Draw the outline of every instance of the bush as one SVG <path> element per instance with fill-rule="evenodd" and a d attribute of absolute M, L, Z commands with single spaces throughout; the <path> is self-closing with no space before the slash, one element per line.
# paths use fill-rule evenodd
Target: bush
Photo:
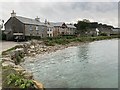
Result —
<path fill-rule="evenodd" d="M 25 40 L 29 40 L 33 39 L 40 40 L 41 38 L 41 36 L 25 36 Z"/>
<path fill-rule="evenodd" d="M 21 57 L 20 56 L 16 56 L 15 60 L 15 64 L 18 65 L 21 61 Z"/>
<path fill-rule="evenodd" d="M 72 39 L 76 37 L 75 35 L 63 35 L 62 38 L 68 39 Z"/>
<path fill-rule="evenodd" d="M 2 40 L 6 40 L 6 35 L 2 30 L 2 33 L 0 33 L 0 39 Z"/>
<path fill-rule="evenodd" d="M 108 36 L 107 33 L 101 33 L 100 36 Z"/>
<path fill-rule="evenodd" d="M 14 70 L 12 66 L 6 66 L 2 67 L 2 87 L 4 88 L 8 87 L 6 88 L 32 88 L 33 86 L 33 82 L 30 80 L 26 79 L 19 73 Z"/>
<path fill-rule="evenodd" d="M 49 40 L 43 42 L 46 44 L 44 45 L 49 46 L 54 46 L 56 44 L 51 41 L 47 41 Z"/>
<path fill-rule="evenodd" d="M 70 43 L 69 42 L 69 40 L 65 39 L 58 39 L 57 41 L 57 38 L 54 42 L 57 44 L 62 44 L 62 45 Z"/>
<path fill-rule="evenodd" d="M 19 56 L 22 58 L 26 57 L 24 56 L 26 55 L 22 52 L 20 52 Z"/>
<path fill-rule="evenodd" d="M 7 78 L 7 84 L 10 85 L 12 84 L 17 87 L 22 88 L 32 88 L 30 87 L 34 85 L 32 81 L 27 79 L 25 79 L 21 76 L 16 74 L 11 73 L 13 74 L 8 75 Z"/>

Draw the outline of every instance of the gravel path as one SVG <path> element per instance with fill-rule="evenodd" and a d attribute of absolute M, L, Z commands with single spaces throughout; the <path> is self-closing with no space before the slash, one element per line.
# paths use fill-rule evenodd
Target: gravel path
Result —
<path fill-rule="evenodd" d="M 19 42 L 7 41 L 0 41 L 0 54 L 3 50 L 4 51 L 8 49 L 17 45 L 25 43 L 26 42 Z"/>

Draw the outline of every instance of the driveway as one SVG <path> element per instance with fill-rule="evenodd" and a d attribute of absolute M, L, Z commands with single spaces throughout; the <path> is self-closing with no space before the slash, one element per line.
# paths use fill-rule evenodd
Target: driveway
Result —
<path fill-rule="evenodd" d="M 1 52 L 6 50 L 17 45 L 25 43 L 23 42 L 19 42 L 7 41 L 0 41 L 0 55 L 1 53 Z"/>

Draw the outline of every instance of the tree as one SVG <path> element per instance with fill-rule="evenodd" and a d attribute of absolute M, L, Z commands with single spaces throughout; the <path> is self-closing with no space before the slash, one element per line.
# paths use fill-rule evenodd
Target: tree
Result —
<path fill-rule="evenodd" d="M 86 19 L 83 19 L 83 22 L 90 23 L 90 21 Z"/>
<path fill-rule="evenodd" d="M 77 29 L 77 33 L 86 34 L 84 33 L 88 30 L 86 29 L 89 28 L 90 23 L 82 21 L 78 21 L 76 25 L 75 23 L 75 25 Z"/>

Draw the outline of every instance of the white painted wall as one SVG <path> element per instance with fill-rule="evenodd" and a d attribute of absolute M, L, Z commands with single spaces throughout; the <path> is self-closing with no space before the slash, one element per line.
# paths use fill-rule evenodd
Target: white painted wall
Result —
<path fill-rule="evenodd" d="M 52 27 L 48 27 L 47 29 L 47 33 L 48 37 L 53 37 L 53 32 L 54 28 Z"/>

